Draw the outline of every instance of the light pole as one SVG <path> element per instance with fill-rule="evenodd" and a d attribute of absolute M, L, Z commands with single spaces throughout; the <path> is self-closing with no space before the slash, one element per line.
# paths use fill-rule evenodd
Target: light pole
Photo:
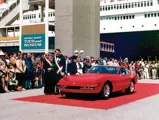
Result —
<path fill-rule="evenodd" d="M 75 50 L 74 52 L 76 56 L 80 56 L 81 58 L 82 54 L 83 56 L 84 50 Z"/>

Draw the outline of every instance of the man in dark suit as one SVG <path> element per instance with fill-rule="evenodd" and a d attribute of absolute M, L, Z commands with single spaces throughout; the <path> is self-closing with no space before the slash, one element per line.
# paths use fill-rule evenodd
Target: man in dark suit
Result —
<path fill-rule="evenodd" d="M 55 80 L 56 84 L 58 83 L 60 79 L 64 77 L 66 75 L 65 71 L 66 72 L 65 68 L 66 70 L 66 61 L 65 57 L 61 54 L 61 50 L 60 49 L 56 49 L 55 52 L 53 59 L 54 69 L 56 73 L 55 78 L 52 78 Z M 59 91 L 55 86 L 55 91 L 58 95 Z"/>
<path fill-rule="evenodd" d="M 69 63 L 68 68 L 67 72 L 68 70 L 68 75 L 74 75 L 78 73 L 77 70 L 77 63 L 76 65 L 77 61 L 77 56 L 72 56 L 72 60 L 70 64 Z"/>

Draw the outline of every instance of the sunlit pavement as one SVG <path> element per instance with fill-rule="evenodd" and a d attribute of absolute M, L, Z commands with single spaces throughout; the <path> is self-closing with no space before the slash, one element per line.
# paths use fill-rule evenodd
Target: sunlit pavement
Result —
<path fill-rule="evenodd" d="M 20 92 L 15 92 L 3 94 L 0 94 L 0 120 L 158 120 L 159 118 L 159 113 L 158 115 L 159 107 L 159 94 L 154 96 L 143 99 L 133 102 L 114 108 L 106 110 L 95 109 L 76 107 L 67 106 L 48 104 L 41 103 L 37 103 L 18 101 L 12 100 L 13 98 L 17 98 L 31 96 L 35 96 L 44 94 L 42 89 L 33 89 L 35 90 L 31 90 Z M 139 80 L 139 82 L 144 83 L 155 83 L 159 84 L 159 80 Z"/>

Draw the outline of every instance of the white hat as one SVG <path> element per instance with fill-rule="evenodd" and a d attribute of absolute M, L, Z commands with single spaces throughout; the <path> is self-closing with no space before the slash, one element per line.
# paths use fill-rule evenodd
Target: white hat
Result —
<path fill-rule="evenodd" d="M 0 51 L 0 56 L 1 56 L 5 55 L 3 51 L 1 49 Z"/>

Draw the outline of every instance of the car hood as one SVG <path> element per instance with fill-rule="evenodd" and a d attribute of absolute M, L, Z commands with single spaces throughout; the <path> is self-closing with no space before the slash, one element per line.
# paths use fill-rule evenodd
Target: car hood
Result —
<path fill-rule="evenodd" d="M 86 85 L 86 86 L 92 84 L 99 82 L 97 81 L 101 79 L 104 77 L 105 78 L 107 76 L 113 76 L 111 75 L 101 74 L 87 73 L 88 74 L 77 75 L 73 75 L 67 76 L 60 80 L 59 84 L 70 84 L 79 85 L 83 85 L 81 86 Z"/>

